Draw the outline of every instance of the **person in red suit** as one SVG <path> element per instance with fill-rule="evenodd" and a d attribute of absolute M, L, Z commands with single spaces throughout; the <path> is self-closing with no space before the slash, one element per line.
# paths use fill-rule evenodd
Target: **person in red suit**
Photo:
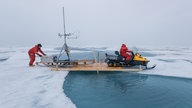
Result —
<path fill-rule="evenodd" d="M 40 44 L 38 44 L 36 45 L 28 51 L 28 54 L 30 59 L 29 66 L 35 66 L 33 64 L 35 60 L 35 54 L 36 54 L 41 57 L 43 56 L 40 54 L 46 55 L 41 49 L 42 45 Z M 42 54 L 37 53 L 39 52 Z"/>
<path fill-rule="evenodd" d="M 120 51 L 120 55 L 126 58 L 127 61 L 129 61 L 131 57 L 131 55 L 129 53 L 133 52 L 129 50 L 125 44 L 122 44 Z"/>

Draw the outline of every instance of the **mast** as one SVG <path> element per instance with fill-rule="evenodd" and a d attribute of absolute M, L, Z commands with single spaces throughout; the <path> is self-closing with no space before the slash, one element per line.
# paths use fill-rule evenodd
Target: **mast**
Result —
<path fill-rule="evenodd" d="M 68 58 L 68 61 L 70 61 L 69 52 L 70 54 L 69 50 L 69 46 L 68 48 L 66 40 L 67 38 L 65 37 L 69 36 L 70 36 L 70 35 L 66 33 L 65 21 L 65 17 L 64 8 L 63 6 L 63 26 L 64 34 L 59 34 L 61 33 L 57 34 L 60 36 L 64 36 L 64 42 L 63 47 L 62 47 L 59 55 L 57 59 L 57 61 L 59 61 L 59 57 L 60 58 L 63 51 L 63 49 L 66 53 Z"/>
<path fill-rule="evenodd" d="M 66 43 L 66 38 L 67 34 L 66 33 L 65 23 L 65 19 L 64 6 L 63 9 L 63 21 L 64 33 L 64 43 Z"/>

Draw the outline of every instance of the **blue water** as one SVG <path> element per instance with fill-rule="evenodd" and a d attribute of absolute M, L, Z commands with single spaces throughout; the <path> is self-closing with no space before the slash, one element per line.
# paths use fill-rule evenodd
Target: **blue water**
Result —
<path fill-rule="evenodd" d="M 78 108 L 192 108 L 192 79 L 179 78 L 173 77 L 158 76 L 127 72 L 101 72 L 98 74 L 95 72 L 86 72 L 80 71 L 82 72 L 69 72 L 66 78 L 63 86 L 64 92 L 72 101 Z"/>

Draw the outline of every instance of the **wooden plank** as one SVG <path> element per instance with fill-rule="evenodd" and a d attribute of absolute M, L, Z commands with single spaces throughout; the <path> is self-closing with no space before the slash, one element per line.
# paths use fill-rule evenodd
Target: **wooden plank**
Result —
<path fill-rule="evenodd" d="M 70 67 L 61 67 L 55 68 L 57 67 L 52 67 L 51 70 L 62 71 L 120 71 L 133 72 L 137 72 L 142 70 L 139 68 L 132 68 L 118 67 L 108 67 L 107 64 L 103 63 L 93 63 L 95 64 L 83 65 L 78 65 Z"/>
<path fill-rule="evenodd" d="M 40 62 L 36 62 L 37 65 L 42 66 L 39 64 L 42 64 L 50 68 L 52 69 L 50 70 L 63 71 L 117 71 L 132 72 L 137 72 L 142 70 L 141 67 L 134 68 L 132 67 L 108 67 L 106 63 L 103 62 L 105 61 L 101 61 L 101 63 L 95 63 L 95 61 L 93 60 L 75 60 L 77 61 L 73 61 L 77 63 L 78 64 L 69 65 L 63 66 L 65 67 L 60 67 L 58 63 L 58 66 L 57 63 L 51 62 L 53 63 Z"/>

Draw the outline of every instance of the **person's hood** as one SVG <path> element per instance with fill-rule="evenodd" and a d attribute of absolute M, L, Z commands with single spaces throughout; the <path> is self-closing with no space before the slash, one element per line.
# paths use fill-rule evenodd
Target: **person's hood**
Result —
<path fill-rule="evenodd" d="M 124 44 L 122 44 L 122 47 L 126 47 L 126 45 Z"/>

